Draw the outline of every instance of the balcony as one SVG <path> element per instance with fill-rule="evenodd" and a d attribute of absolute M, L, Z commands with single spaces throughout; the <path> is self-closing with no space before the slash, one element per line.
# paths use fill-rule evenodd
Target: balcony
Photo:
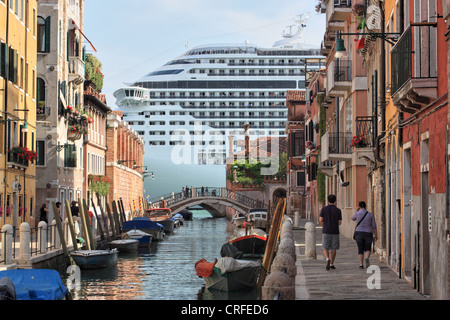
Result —
<path fill-rule="evenodd" d="M 29 161 L 24 159 L 24 158 L 18 156 L 18 154 L 11 151 L 8 152 L 8 157 L 7 162 L 8 160 L 8 166 L 15 166 L 19 168 L 27 168 L 29 164 Z"/>
<path fill-rule="evenodd" d="M 344 96 L 346 92 L 350 91 L 352 87 L 352 60 L 344 59 L 336 59 L 331 62 L 327 70 L 327 80 L 326 78 L 327 85 L 327 96 Z"/>
<path fill-rule="evenodd" d="M 335 161 L 351 161 L 352 157 L 352 149 L 350 145 L 351 144 L 352 134 L 349 132 L 326 132 L 321 139 L 321 160 L 324 161 L 330 160 Z"/>
<path fill-rule="evenodd" d="M 320 161 L 318 167 L 318 171 L 328 176 L 333 176 L 333 171 L 334 165 L 333 161 L 329 160 L 325 160 L 327 161 Z"/>
<path fill-rule="evenodd" d="M 70 56 L 69 59 L 68 63 L 69 67 L 69 75 L 68 73 L 69 82 L 73 82 L 77 85 L 81 84 L 85 79 L 85 64 L 83 60 L 79 57 L 75 56 Z"/>
<path fill-rule="evenodd" d="M 352 1 L 350 0 L 329 0 L 327 5 L 326 12 L 326 16 L 327 26 L 331 23 L 329 22 L 344 21 L 348 20 L 351 18 L 352 10 Z"/>
<path fill-rule="evenodd" d="M 437 98 L 437 44 L 436 23 L 416 23 L 410 25 L 400 38 L 391 51 L 391 95 L 394 103 L 401 112 L 414 113 L 430 103 Z"/>

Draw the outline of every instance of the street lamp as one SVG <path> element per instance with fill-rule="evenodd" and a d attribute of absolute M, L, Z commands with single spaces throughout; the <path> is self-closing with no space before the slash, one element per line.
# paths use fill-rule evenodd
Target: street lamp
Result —
<path fill-rule="evenodd" d="M 140 166 L 134 165 L 133 168 L 135 170 L 138 168 L 145 168 L 145 170 L 141 173 L 144 174 L 149 173 L 148 168 L 147 170 L 147 166 Z"/>

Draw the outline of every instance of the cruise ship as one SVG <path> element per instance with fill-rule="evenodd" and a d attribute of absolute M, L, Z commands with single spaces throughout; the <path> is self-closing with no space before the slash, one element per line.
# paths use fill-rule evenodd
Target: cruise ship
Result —
<path fill-rule="evenodd" d="M 184 186 L 195 186 L 224 187 L 226 183 L 226 160 L 230 153 L 241 151 L 241 146 L 246 134 L 252 139 L 263 137 L 284 137 L 287 118 L 286 96 L 287 90 L 305 90 L 305 73 L 323 67 L 324 60 L 319 49 L 304 49 L 299 45 L 302 32 L 305 26 L 305 17 L 301 15 L 296 18 L 296 24 L 288 27 L 283 33 L 283 39 L 275 43 L 272 48 L 261 48 L 250 43 L 209 45 L 195 47 L 156 70 L 149 73 L 129 86 L 120 89 L 115 92 L 116 104 L 123 113 L 124 118 L 136 132 L 143 136 L 146 144 L 144 163 L 155 179 L 145 179 L 144 184 L 145 194 L 153 198 L 175 192 L 180 192 Z"/>

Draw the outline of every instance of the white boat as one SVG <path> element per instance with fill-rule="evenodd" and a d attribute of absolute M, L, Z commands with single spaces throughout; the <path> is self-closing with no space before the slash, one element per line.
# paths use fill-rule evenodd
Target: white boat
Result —
<path fill-rule="evenodd" d="M 116 104 L 123 113 L 123 120 L 128 122 L 132 128 L 143 137 L 145 144 L 144 165 L 150 167 L 156 174 L 156 180 L 148 179 L 144 180 L 144 189 L 157 191 L 162 195 L 184 188 L 182 178 L 196 186 L 196 181 L 208 179 L 208 186 L 225 187 L 226 176 L 225 168 L 227 153 L 240 151 L 239 142 L 245 139 L 244 123 L 250 125 L 248 133 L 251 140 L 261 137 L 284 137 L 287 118 L 286 94 L 288 90 L 305 90 L 305 71 L 315 71 L 324 66 L 325 58 L 320 55 L 320 49 L 303 48 L 299 43 L 304 23 L 299 20 L 295 22 L 300 28 L 300 32 L 294 34 L 272 48 L 264 48 L 248 43 L 224 44 L 209 44 L 195 47 L 128 85 L 115 91 Z M 234 140 L 230 142 L 229 136 L 233 136 Z M 160 198 L 155 194 L 155 201 Z"/>
<path fill-rule="evenodd" d="M 131 239 L 140 241 L 139 242 L 139 246 L 142 247 L 146 247 L 150 245 L 152 241 L 153 236 L 152 235 L 137 229 L 135 229 L 127 232 L 126 233 Z"/>
<path fill-rule="evenodd" d="M 236 212 L 233 216 L 231 220 L 231 224 L 236 228 L 238 228 L 242 226 L 247 219 L 246 215 L 242 214 L 243 213 Z"/>
<path fill-rule="evenodd" d="M 139 244 L 139 240 L 133 239 L 122 239 L 120 240 L 116 240 L 108 242 L 109 247 L 112 249 L 116 248 L 120 253 L 124 253 L 135 252 L 138 250 Z"/>
<path fill-rule="evenodd" d="M 82 250 L 72 251 L 70 254 L 77 266 L 83 269 L 91 269 L 104 268 L 109 267 L 117 263 L 118 255 L 118 249 L 112 249 L 110 250 Z"/>
<path fill-rule="evenodd" d="M 267 210 L 265 209 L 250 209 L 248 213 L 247 214 L 247 221 L 251 221 L 254 222 L 254 227 L 259 229 L 266 230 L 267 228 Z"/>

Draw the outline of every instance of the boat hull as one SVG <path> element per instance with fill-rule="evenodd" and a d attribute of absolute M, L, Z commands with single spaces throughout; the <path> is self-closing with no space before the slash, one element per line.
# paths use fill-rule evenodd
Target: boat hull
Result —
<path fill-rule="evenodd" d="M 113 249 L 111 250 L 80 250 L 71 252 L 70 254 L 77 266 L 83 269 L 91 269 L 106 268 L 116 264 L 118 257 L 118 249 Z"/>
<path fill-rule="evenodd" d="M 267 238 L 256 235 L 248 235 L 239 238 L 233 239 L 231 242 L 234 246 L 246 256 L 251 255 L 249 256 L 258 255 L 264 255 L 266 246 Z"/>
<path fill-rule="evenodd" d="M 125 222 L 123 225 L 122 230 L 126 232 L 134 230 L 139 230 L 152 236 L 152 240 L 155 241 L 163 240 L 164 236 L 164 228 L 159 226 L 158 227 L 159 222 L 152 221 L 147 217 L 143 218 L 134 218 L 133 220 Z"/>
<path fill-rule="evenodd" d="M 130 230 L 132 231 L 128 231 L 127 234 L 131 239 L 140 241 L 139 242 L 139 247 L 147 247 L 151 244 L 153 236 L 140 230 Z"/>
<path fill-rule="evenodd" d="M 247 289 L 253 289 L 256 285 L 260 271 L 261 267 L 259 266 L 257 267 L 249 267 L 239 270 L 225 273 L 224 275 L 220 275 L 217 271 L 214 271 L 211 276 L 204 278 L 205 284 L 206 289 L 211 290 L 215 290 L 227 292 L 240 290 Z"/>
<path fill-rule="evenodd" d="M 131 239 L 129 240 L 115 240 L 108 243 L 109 247 L 112 249 L 116 249 L 121 253 L 125 253 L 136 252 L 138 249 L 140 243 L 139 240 L 135 240 Z"/>

